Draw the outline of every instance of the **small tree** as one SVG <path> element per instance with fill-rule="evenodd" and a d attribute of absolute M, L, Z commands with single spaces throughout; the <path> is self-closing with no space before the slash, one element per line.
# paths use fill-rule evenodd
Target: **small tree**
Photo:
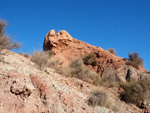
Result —
<path fill-rule="evenodd" d="M 5 29 L 6 25 L 7 25 L 5 21 L 1 20 L 0 21 L 0 55 L 3 49 L 5 49 L 11 50 L 12 49 L 16 49 L 20 48 L 20 44 L 16 42 L 11 40 L 10 37 L 6 36 L 5 34 L 6 30 Z"/>
<path fill-rule="evenodd" d="M 139 54 L 136 52 L 132 53 L 133 54 L 128 53 L 129 58 L 128 59 L 128 60 L 134 62 L 135 64 L 143 66 L 143 60 L 140 56 L 139 58 Z"/>

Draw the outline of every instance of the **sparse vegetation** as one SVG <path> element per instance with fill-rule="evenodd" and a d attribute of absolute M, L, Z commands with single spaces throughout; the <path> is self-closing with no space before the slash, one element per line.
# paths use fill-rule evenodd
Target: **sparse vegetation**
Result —
<path fill-rule="evenodd" d="M 31 58 L 30 57 L 29 53 L 25 53 L 25 54 L 20 51 L 18 54 L 27 58 Z"/>
<path fill-rule="evenodd" d="M 82 58 L 76 58 L 74 59 L 73 59 L 69 66 L 66 70 L 66 75 L 68 76 L 75 77 L 87 82 L 95 85 L 99 85 L 100 81 L 100 77 L 94 72 L 89 70 L 83 63 L 81 59 Z"/>
<path fill-rule="evenodd" d="M 96 90 L 96 91 L 91 92 L 91 95 L 88 100 L 88 104 L 92 106 L 105 106 L 107 102 L 107 97 L 108 99 L 107 95 L 108 96 L 106 92 L 102 91 L 100 91 Z"/>
<path fill-rule="evenodd" d="M 143 60 L 140 56 L 139 58 L 139 54 L 136 52 L 135 52 L 131 54 L 129 52 L 128 54 L 129 58 L 126 60 L 129 60 L 125 63 L 128 65 L 131 65 L 136 68 L 139 69 L 139 66 L 138 65 L 144 66 L 143 65 Z"/>
<path fill-rule="evenodd" d="M 3 49 L 5 49 L 11 50 L 12 49 L 19 49 L 20 48 L 20 44 L 16 42 L 11 40 L 10 37 L 6 36 L 5 33 L 6 29 L 5 31 L 6 24 L 7 25 L 5 21 L 1 20 L 0 21 L 0 55 Z"/>
<path fill-rule="evenodd" d="M 115 55 L 117 55 L 115 49 L 114 48 L 110 48 L 108 49 L 107 50 L 107 51 Z"/>
<path fill-rule="evenodd" d="M 38 68 L 42 68 L 42 66 L 45 66 L 48 62 L 48 61 L 51 56 L 51 54 L 48 54 L 51 52 L 43 52 L 37 51 L 33 53 L 31 57 L 31 61 L 35 63 L 40 67 Z"/>
<path fill-rule="evenodd" d="M 126 65 L 128 65 L 132 66 L 137 69 L 139 69 L 139 67 L 137 63 L 132 61 L 127 60 L 129 61 L 126 61 Z"/>
<path fill-rule="evenodd" d="M 120 85 L 124 90 L 125 91 L 121 93 L 121 99 L 128 103 L 132 103 L 138 106 L 139 107 L 140 107 L 143 101 L 149 101 L 150 99 L 150 82 L 144 81 L 132 81 L 128 83 L 121 83 Z"/>
<path fill-rule="evenodd" d="M 30 57 L 29 53 L 25 53 L 24 56 L 24 57 L 29 58 L 30 58 Z"/>
<path fill-rule="evenodd" d="M 94 107 L 96 106 L 100 106 L 108 108 L 113 110 L 114 111 L 119 111 L 119 108 L 116 102 L 109 97 L 109 96 L 105 91 L 101 90 L 95 90 L 97 91 L 92 91 L 91 94 L 88 99 L 88 104 Z"/>
<path fill-rule="evenodd" d="M 102 75 L 101 81 L 101 85 L 105 86 L 106 87 L 113 87 L 118 85 L 119 80 L 117 78 L 116 72 L 111 68 L 113 67 L 110 67 L 106 68 Z"/>
<path fill-rule="evenodd" d="M 58 59 L 50 59 L 47 65 L 49 67 L 55 69 L 57 73 L 62 74 L 63 74 L 63 66 L 62 68 L 63 61 L 61 61 Z"/>
<path fill-rule="evenodd" d="M 20 51 L 17 53 L 22 56 L 25 54 Z"/>
<path fill-rule="evenodd" d="M 82 58 L 85 65 L 90 65 L 94 66 L 97 65 L 97 60 L 93 53 L 88 53 L 84 55 L 83 58 Z"/>

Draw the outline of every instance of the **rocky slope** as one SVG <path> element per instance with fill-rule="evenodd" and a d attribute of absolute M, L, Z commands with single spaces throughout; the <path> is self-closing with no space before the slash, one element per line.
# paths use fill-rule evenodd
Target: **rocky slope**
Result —
<path fill-rule="evenodd" d="M 67 66 L 71 61 L 73 58 L 78 57 L 82 57 L 87 53 L 93 53 L 96 57 L 98 60 L 98 62 L 96 66 L 93 66 L 89 65 L 88 67 L 96 72 L 101 76 L 108 66 L 112 67 L 113 69 L 117 71 L 117 75 L 120 80 L 122 81 L 126 81 L 127 73 L 129 69 L 131 72 L 130 77 L 136 80 L 140 79 L 143 74 L 143 72 L 147 72 L 146 71 L 143 67 L 139 66 L 139 70 L 136 69 L 131 66 L 127 66 L 126 64 L 126 60 L 125 59 L 112 54 L 109 52 L 99 47 L 96 47 L 81 41 L 76 39 L 72 38 L 69 33 L 63 30 L 58 32 L 59 33 L 55 33 L 55 30 L 51 30 L 46 36 L 44 40 L 43 49 L 44 51 L 51 50 L 53 51 L 55 55 L 54 57 L 55 57 L 63 61 L 63 67 Z"/>
<path fill-rule="evenodd" d="M 121 101 L 120 101 L 116 95 L 116 91 L 111 89 L 106 89 L 102 87 L 97 87 L 87 83 L 75 78 L 66 77 L 57 73 L 53 69 L 45 67 L 43 70 L 39 70 L 36 65 L 27 58 L 26 58 L 11 51 L 7 51 L 7 54 L 0 56 L 4 59 L 3 60 L 0 64 L 0 113 L 113 113 L 113 111 L 104 107 L 92 107 L 87 104 L 87 99 L 89 95 L 90 91 L 97 89 L 106 91 L 110 96 L 110 97 L 118 103 L 120 109 L 119 113 L 139 113 L 143 112 L 140 109 L 133 105 L 128 105 Z M 121 61 L 121 58 L 117 58 L 120 59 Z"/>
<path fill-rule="evenodd" d="M 55 70 L 45 66 L 41 69 L 34 63 L 28 58 L 22 56 L 11 51 L 3 50 L 1 55 L 0 58 L 0 113 L 116 113 L 117 110 L 120 113 L 142 113 L 144 112 L 133 104 L 126 104 L 125 102 L 121 101 L 119 96 L 121 89 L 117 88 L 108 88 L 101 86 L 97 87 L 76 78 L 67 77 L 64 75 L 58 74 Z M 98 60 L 98 65 L 94 66 L 89 65 L 88 67 L 92 70 L 96 71 L 96 73 L 99 68 L 98 74 L 101 75 L 104 73 L 108 66 L 111 66 L 117 73 L 118 78 L 122 81 L 126 81 L 127 75 L 136 80 L 141 79 L 146 79 L 150 80 L 149 74 L 143 74 L 144 69 L 142 67 L 138 70 L 131 66 L 125 65 L 125 59 L 114 55 L 106 51 L 99 47 L 92 46 L 88 44 L 73 38 L 65 31 L 60 31 L 58 34 L 53 30 L 46 35 L 44 42 L 44 47 L 43 45 L 44 50 L 53 50 L 54 54 L 53 58 L 58 59 L 64 62 L 63 65 L 65 68 L 69 64 L 72 59 L 79 56 L 82 57 L 86 53 L 92 53 L 96 56 Z M 97 90 L 106 92 L 108 95 L 110 105 L 105 107 L 99 106 L 94 107 L 89 105 L 87 101 L 92 91 Z M 130 73 L 127 71 L 130 70 Z"/>

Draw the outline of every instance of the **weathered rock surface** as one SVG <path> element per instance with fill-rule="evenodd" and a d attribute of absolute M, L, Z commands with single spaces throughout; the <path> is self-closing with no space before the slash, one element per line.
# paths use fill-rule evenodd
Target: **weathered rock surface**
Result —
<path fill-rule="evenodd" d="M 129 76 L 136 80 L 139 79 L 139 74 L 135 71 L 138 69 L 134 69 L 130 66 L 126 66 L 125 63 L 126 62 L 124 58 L 119 57 L 112 54 L 107 51 L 102 49 L 103 48 L 93 46 L 84 42 L 78 40 L 71 37 L 68 32 L 64 31 L 65 30 L 57 32 L 56 34 L 54 30 L 52 30 L 46 35 L 43 46 L 43 50 L 48 51 L 46 50 L 51 50 L 54 52 L 55 56 L 55 57 L 60 59 L 64 62 L 63 65 L 64 67 L 68 65 L 73 58 L 77 57 L 81 57 L 85 55 L 87 53 L 93 53 L 96 57 L 98 60 L 98 62 L 96 66 L 92 67 L 93 66 L 88 66 L 91 70 L 95 70 L 94 71 L 99 73 L 100 76 L 108 66 L 111 67 L 118 72 L 118 76 L 120 76 L 120 80 L 122 81 L 126 80 L 127 72 L 129 68 L 132 68 L 132 76 Z M 140 67 L 140 71 L 145 72 L 143 71 L 147 71 L 142 67 Z M 121 72 L 118 71 L 121 70 Z"/>
<path fill-rule="evenodd" d="M 52 69 L 48 68 L 44 68 L 43 71 L 39 70 L 33 62 L 32 62 L 28 59 L 24 57 L 9 51 L 7 55 L 2 55 L 3 59 L 4 57 L 4 61 L 0 63 L 0 113 L 100 113 L 104 112 L 109 113 L 113 113 L 112 110 L 102 107 L 96 107 L 94 108 L 88 105 L 86 101 L 90 92 L 91 91 L 95 89 L 100 89 L 107 90 L 102 87 L 97 87 L 87 83 L 75 78 L 66 77 L 58 74 Z M 120 106 L 119 107 L 121 108 L 120 113 L 141 113 L 142 111 L 135 106 L 133 105 L 128 105 L 118 99 L 115 94 L 113 90 L 109 91 L 110 90 L 106 91 L 111 94 L 109 95 L 118 102 Z"/>
<path fill-rule="evenodd" d="M 54 30 L 51 30 L 46 36 L 44 42 L 43 49 L 46 50 L 52 50 L 56 56 L 61 57 L 63 57 L 65 60 L 70 62 L 74 57 L 82 56 L 86 54 L 87 53 L 92 53 L 96 55 L 96 56 L 99 60 L 101 65 L 101 69 L 107 65 L 108 64 L 112 65 L 115 67 L 113 68 L 117 68 L 121 65 L 124 64 L 124 59 L 120 57 L 118 57 L 112 54 L 107 51 L 103 50 L 102 48 L 93 46 L 86 43 L 73 38 L 69 35 L 69 33 L 63 30 L 58 32 L 58 34 L 56 34 Z M 103 71 L 102 69 L 101 71 Z"/>

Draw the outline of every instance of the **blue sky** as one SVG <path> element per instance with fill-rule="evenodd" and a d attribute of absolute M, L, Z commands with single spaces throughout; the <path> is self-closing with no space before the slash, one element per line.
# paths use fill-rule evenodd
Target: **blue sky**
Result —
<path fill-rule="evenodd" d="M 55 29 L 57 33 L 60 30 L 65 30 L 69 32 L 71 36 L 75 38 L 91 44 L 92 45 L 99 46 L 104 49 L 113 48 L 117 51 L 117 55 L 123 57 L 128 58 L 128 52 L 133 53 L 134 51 L 138 52 L 140 56 L 144 59 L 144 66 L 149 72 L 150 68 L 150 51 L 149 53 L 150 46 L 149 41 L 150 43 L 150 0 L 0 0 L 0 17 L 8 22 L 7 30 L 7 34 L 9 34 L 12 38 L 17 40 L 17 41 L 22 43 L 22 48 L 15 52 L 21 51 L 26 53 L 27 52 L 31 53 L 36 50 L 42 50 L 43 43 L 45 35 L 52 29 Z"/>

